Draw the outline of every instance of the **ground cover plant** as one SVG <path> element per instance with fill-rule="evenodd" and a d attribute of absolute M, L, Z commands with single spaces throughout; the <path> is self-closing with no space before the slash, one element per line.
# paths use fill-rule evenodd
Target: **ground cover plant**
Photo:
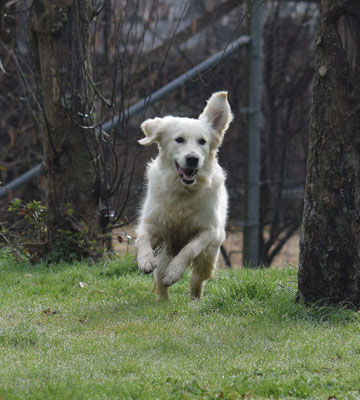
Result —
<path fill-rule="evenodd" d="M 203 301 L 188 300 L 188 274 L 173 288 L 170 303 L 156 303 L 151 277 L 138 274 L 133 257 L 107 259 L 95 266 L 85 263 L 48 265 L 40 264 L 16 263 L 7 251 L 2 251 L 0 256 L 0 399 L 281 399 L 356 399 L 360 398 L 360 333 L 358 313 L 344 308 L 307 308 L 295 302 L 297 269 L 290 267 L 282 269 L 218 271 L 214 279 L 207 283 Z"/>

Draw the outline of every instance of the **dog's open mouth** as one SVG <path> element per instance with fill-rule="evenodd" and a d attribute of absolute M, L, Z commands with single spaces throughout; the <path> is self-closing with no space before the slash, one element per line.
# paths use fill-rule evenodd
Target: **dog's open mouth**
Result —
<path fill-rule="evenodd" d="M 183 183 L 187 185 L 192 185 L 196 180 L 198 172 L 198 169 L 192 168 L 181 168 L 177 162 L 175 162 L 175 165 L 178 173 L 181 178 Z"/>

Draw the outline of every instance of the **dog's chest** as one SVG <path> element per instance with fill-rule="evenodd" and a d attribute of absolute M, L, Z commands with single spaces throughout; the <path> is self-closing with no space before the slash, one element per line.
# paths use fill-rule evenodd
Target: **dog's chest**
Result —
<path fill-rule="evenodd" d="M 167 204 L 165 203 L 159 215 L 156 235 L 165 246 L 168 252 L 174 256 L 195 236 L 198 234 L 201 229 L 198 223 L 198 218 L 199 212 L 195 206 L 189 205 L 179 204 L 175 206 L 172 204 Z"/>
<path fill-rule="evenodd" d="M 184 224 L 189 225 L 190 221 L 195 219 L 194 218 L 199 212 L 199 204 L 192 202 L 181 201 L 175 202 L 164 202 L 163 207 L 161 211 L 162 216 L 165 222 L 172 225 L 178 225 L 182 226 Z"/>
<path fill-rule="evenodd" d="M 201 199 L 175 196 L 173 199 L 171 195 L 164 194 L 160 205 L 159 203 L 158 216 L 159 228 L 164 231 L 178 232 L 181 236 L 182 231 L 187 234 L 191 231 L 195 231 L 199 229 L 198 223 L 199 215 L 203 213 L 203 205 L 201 205 Z"/>

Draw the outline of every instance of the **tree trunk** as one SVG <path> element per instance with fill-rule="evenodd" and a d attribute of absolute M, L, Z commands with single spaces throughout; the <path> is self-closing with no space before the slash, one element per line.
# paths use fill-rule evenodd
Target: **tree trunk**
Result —
<path fill-rule="evenodd" d="M 92 73 L 90 57 L 89 36 L 89 23 L 91 19 L 91 0 L 34 0 L 31 10 L 31 34 L 35 68 L 39 81 L 42 97 L 40 101 L 43 111 L 42 141 L 44 156 L 42 169 L 45 179 L 44 188 L 48 212 L 47 225 L 49 242 L 59 234 L 59 229 L 82 235 L 96 241 L 101 231 L 99 223 L 99 192 L 95 161 L 97 157 L 95 130 L 91 127 L 93 123 L 93 90 L 91 78 Z"/>
<path fill-rule="evenodd" d="M 317 48 L 311 126 L 302 232 L 300 243 L 299 286 L 298 297 L 308 303 L 317 303 L 321 304 L 346 302 L 360 308 L 360 127 L 360 5 L 358 1 L 338 0 L 322 0 L 320 6 L 320 17 L 316 44 Z"/>

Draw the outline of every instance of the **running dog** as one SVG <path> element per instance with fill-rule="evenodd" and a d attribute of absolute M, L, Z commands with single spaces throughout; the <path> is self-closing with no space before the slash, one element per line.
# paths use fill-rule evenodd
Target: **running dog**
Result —
<path fill-rule="evenodd" d="M 138 142 L 142 145 L 147 146 L 156 143 L 159 149 L 158 156 L 148 164 L 146 175 L 147 179 L 147 192 L 141 211 L 138 225 L 136 242 L 138 268 L 144 273 L 154 272 L 154 277 L 158 300 L 168 300 L 168 287 L 180 279 L 189 265 L 193 266 L 190 287 L 191 298 L 200 298 L 203 292 L 204 282 L 213 275 L 219 254 L 220 247 L 225 239 L 225 231 L 228 197 L 225 185 L 225 174 L 217 160 L 217 151 L 233 118 L 227 98 L 227 91 L 212 94 L 199 118 L 191 118 L 167 116 L 163 118 L 148 119 L 141 124 L 145 137 Z"/>

